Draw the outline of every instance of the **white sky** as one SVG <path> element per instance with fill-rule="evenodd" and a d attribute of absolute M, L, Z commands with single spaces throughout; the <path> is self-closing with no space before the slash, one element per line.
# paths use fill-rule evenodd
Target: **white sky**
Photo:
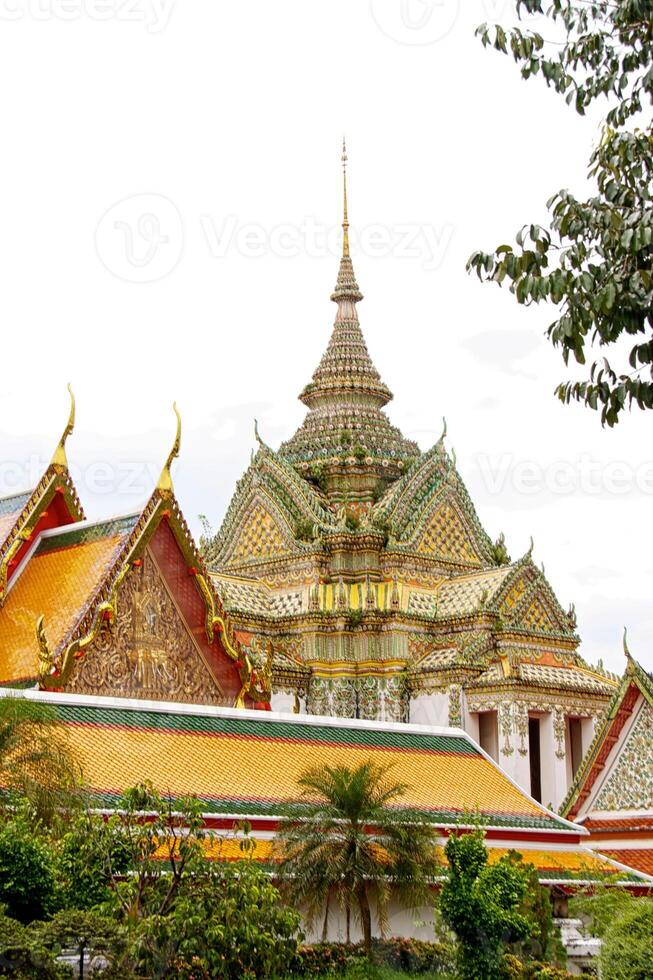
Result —
<path fill-rule="evenodd" d="M 514 559 L 525 551 L 532 533 L 536 552 L 564 606 L 575 600 L 585 656 L 622 671 L 621 630 L 628 623 L 630 648 L 645 666 L 653 668 L 651 419 L 636 413 L 612 431 L 602 430 L 597 415 L 577 407 L 565 409 L 551 395 L 566 374 L 558 353 L 542 338 L 551 311 L 520 309 L 508 292 L 481 285 L 463 271 L 470 251 L 512 240 L 521 223 L 545 219 L 544 201 L 562 185 L 583 194 L 586 159 L 597 133 L 596 119 L 582 120 L 537 81 L 522 83 L 511 61 L 483 48 L 473 35 L 476 23 L 512 17 L 510 0 L 352 0 L 215 3 L 176 0 L 0 0 L 0 128 L 3 138 L 0 202 L 2 377 L 0 391 L 0 493 L 15 490 L 39 476 L 66 420 L 68 380 L 77 394 L 78 418 L 68 451 L 87 512 L 92 517 L 134 509 L 147 495 L 174 436 L 173 397 L 182 411 L 185 431 L 175 487 L 193 529 L 201 511 L 218 527 L 237 479 L 249 463 L 255 415 L 267 442 L 276 445 L 295 430 L 305 411 L 296 399 L 327 343 L 335 309 L 328 298 L 335 279 L 340 196 L 339 140 L 347 132 L 354 262 L 365 300 L 358 310 L 374 362 L 395 394 L 389 416 L 425 449 L 438 437 L 445 414 L 458 465 L 491 537 L 503 530 Z"/>

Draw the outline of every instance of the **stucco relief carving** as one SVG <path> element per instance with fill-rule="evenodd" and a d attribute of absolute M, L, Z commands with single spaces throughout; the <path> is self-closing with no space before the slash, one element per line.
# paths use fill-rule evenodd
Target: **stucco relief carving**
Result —
<path fill-rule="evenodd" d="M 119 593 L 117 619 L 111 630 L 103 630 L 75 669 L 69 689 L 75 692 L 98 695 L 176 700 L 194 703 L 225 704 L 225 700 L 212 674 L 204 662 L 200 653 L 163 581 L 152 556 L 146 551 L 142 566 L 129 574 Z"/>

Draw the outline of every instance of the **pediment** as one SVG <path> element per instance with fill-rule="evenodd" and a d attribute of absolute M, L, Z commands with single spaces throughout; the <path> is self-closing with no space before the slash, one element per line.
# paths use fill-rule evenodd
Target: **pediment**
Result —
<path fill-rule="evenodd" d="M 263 562 L 296 554 L 299 550 L 296 544 L 290 527 L 274 505 L 263 493 L 257 492 L 250 499 L 232 525 L 230 534 L 219 560 L 220 566 L 224 567 L 245 565 L 254 562 Z"/>
<path fill-rule="evenodd" d="M 593 803 L 593 809 L 600 811 L 618 811 L 630 809 L 639 810 L 653 808 L 653 784 L 650 778 L 644 778 L 653 772 L 653 708 L 646 700 L 642 699 L 634 723 L 610 763 L 596 798 Z"/>
<path fill-rule="evenodd" d="M 474 531 L 453 495 L 450 495 L 436 505 L 422 522 L 414 538 L 414 549 L 418 554 L 442 559 L 449 562 L 480 567 L 484 562 Z"/>
<path fill-rule="evenodd" d="M 110 630 L 102 630 L 77 664 L 66 690 L 86 694 L 216 704 L 226 703 L 225 695 L 205 660 L 198 642 L 167 585 L 152 551 L 148 546 L 139 567 L 131 569 L 119 591 L 116 619 Z"/>
<path fill-rule="evenodd" d="M 520 629 L 525 629 L 541 633 L 564 634 L 573 635 L 574 630 L 569 618 L 562 608 L 542 573 L 527 569 L 517 577 L 507 589 L 499 607 L 500 612 L 505 622 Z"/>

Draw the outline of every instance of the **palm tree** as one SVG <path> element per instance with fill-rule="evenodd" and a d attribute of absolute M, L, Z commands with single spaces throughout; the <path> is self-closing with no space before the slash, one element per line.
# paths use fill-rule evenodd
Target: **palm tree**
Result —
<path fill-rule="evenodd" d="M 304 909 L 309 926 L 324 909 L 323 938 L 326 938 L 331 901 L 335 898 L 348 917 L 352 909 L 360 919 L 366 953 L 371 953 L 372 927 L 371 898 L 375 899 L 380 931 L 385 930 L 391 891 L 409 908 L 416 909 L 430 900 L 430 883 L 441 867 L 437 857 L 435 828 L 419 814 L 398 804 L 408 786 L 387 779 L 390 768 L 368 761 L 355 768 L 341 766 L 307 770 L 298 781 L 301 792 L 299 803 L 288 808 L 279 829 L 277 844 L 280 861 L 280 875 L 294 904 Z"/>
<path fill-rule="evenodd" d="M 11 800 L 19 796 L 28 800 L 40 820 L 51 821 L 58 808 L 69 808 L 77 796 L 81 773 L 54 711 L 50 706 L 29 700 L 18 695 L 0 697 L 0 787 Z"/>

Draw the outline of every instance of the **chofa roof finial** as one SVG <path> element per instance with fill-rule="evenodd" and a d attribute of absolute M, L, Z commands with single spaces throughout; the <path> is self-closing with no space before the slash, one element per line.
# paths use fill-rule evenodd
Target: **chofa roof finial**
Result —
<path fill-rule="evenodd" d="M 61 467 L 67 469 L 68 465 L 65 447 L 66 441 L 68 437 L 74 431 L 75 417 L 75 398 L 70 383 L 67 386 L 70 398 L 70 408 L 68 421 L 61 437 L 52 457 L 50 465 Z"/>
<path fill-rule="evenodd" d="M 627 659 L 630 660 L 632 659 L 632 655 L 629 649 L 627 639 L 627 628 L 628 627 L 624 626 L 623 635 L 623 645 L 624 653 Z"/>
<path fill-rule="evenodd" d="M 173 402 L 173 407 L 177 420 L 177 427 L 175 439 L 173 445 L 162 470 L 157 485 L 157 490 L 164 493 L 173 493 L 173 486 L 170 468 L 173 460 L 179 456 L 181 441 L 181 417 L 175 402 Z"/>
<path fill-rule="evenodd" d="M 270 447 L 265 442 L 260 435 L 257 419 L 254 419 L 254 432 L 256 440 L 260 447 L 271 452 Z"/>

